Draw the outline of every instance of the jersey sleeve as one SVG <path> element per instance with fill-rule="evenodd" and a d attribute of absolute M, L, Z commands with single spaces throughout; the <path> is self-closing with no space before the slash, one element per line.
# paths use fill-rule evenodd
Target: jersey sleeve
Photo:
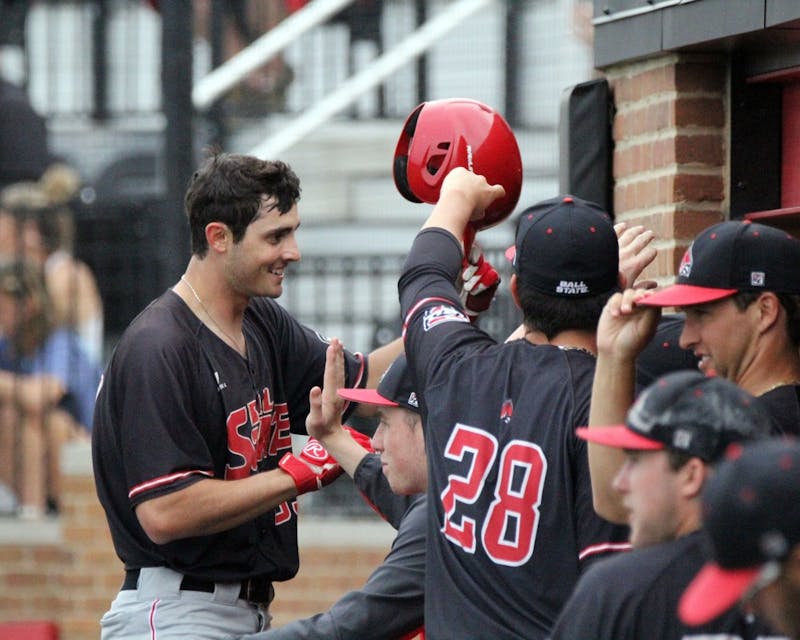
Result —
<path fill-rule="evenodd" d="M 238 640 L 360 640 L 382 640 L 399 638 L 423 626 L 424 600 L 426 502 L 420 495 L 404 519 L 391 549 L 384 561 L 370 576 L 362 589 L 347 593 L 326 612 L 301 620 L 294 621 L 275 630 L 243 636 Z"/>
<path fill-rule="evenodd" d="M 460 242 L 449 232 L 437 228 L 423 229 L 416 237 L 405 263 L 398 285 L 403 323 L 403 336 L 409 365 L 422 388 L 433 377 L 440 366 L 455 366 L 456 359 L 450 357 L 457 351 L 464 348 L 472 351 L 477 343 L 484 342 L 487 346 L 496 344 L 488 335 L 471 323 L 464 310 L 454 283 L 459 276 L 462 258 Z"/>
<path fill-rule="evenodd" d="M 107 371 L 98 399 L 100 412 L 113 412 L 115 419 L 107 418 L 108 424 L 116 424 L 116 436 L 119 440 L 131 504 L 137 504 L 144 499 L 173 491 L 201 478 L 214 476 L 214 464 L 212 456 L 193 415 L 192 392 L 202 388 L 198 373 L 198 362 L 188 341 L 177 338 L 175 334 L 163 334 L 153 325 L 135 336 L 122 353 L 118 351 L 112 365 Z"/>
<path fill-rule="evenodd" d="M 379 454 L 368 454 L 361 461 L 355 471 L 353 480 L 365 500 L 378 514 L 396 529 L 400 526 L 400 522 L 411 504 L 413 497 L 395 494 L 392 490 L 382 470 Z"/>

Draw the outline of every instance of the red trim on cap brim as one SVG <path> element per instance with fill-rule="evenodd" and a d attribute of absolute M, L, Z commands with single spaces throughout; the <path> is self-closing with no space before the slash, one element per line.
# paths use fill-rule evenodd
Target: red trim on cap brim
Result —
<path fill-rule="evenodd" d="M 399 404 L 384 397 L 379 394 L 376 389 L 365 389 L 343 388 L 337 390 L 337 394 L 342 398 L 359 403 L 383 406 L 399 406 Z"/>
<path fill-rule="evenodd" d="M 661 450 L 665 448 L 664 444 L 658 441 L 647 438 L 636 433 L 624 425 L 617 425 L 615 426 L 586 428 L 588 427 L 581 427 L 576 429 L 577 436 L 588 441 L 603 445 L 622 449 L 641 450 Z"/>
<path fill-rule="evenodd" d="M 513 263 L 515 257 L 516 251 L 516 247 L 515 245 L 511 245 L 511 246 L 507 248 L 504 254 L 506 258 L 508 261 Z"/>
<path fill-rule="evenodd" d="M 738 602 L 746 590 L 753 582 L 759 574 L 760 567 L 741 569 L 733 569 L 727 570 L 714 563 L 707 563 L 695 577 L 684 592 L 679 603 L 678 613 L 682 621 L 687 625 L 696 626 L 707 622 L 717 617 Z"/>
<path fill-rule="evenodd" d="M 721 289 L 682 284 L 676 284 L 638 299 L 636 305 L 664 307 L 677 307 L 693 305 L 719 300 L 737 293 L 738 289 Z"/>

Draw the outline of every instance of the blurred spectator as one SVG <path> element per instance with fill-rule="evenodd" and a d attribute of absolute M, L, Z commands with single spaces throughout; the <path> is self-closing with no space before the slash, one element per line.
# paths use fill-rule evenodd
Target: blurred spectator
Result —
<path fill-rule="evenodd" d="M 14 261 L 0 264 L 0 480 L 17 491 L 20 504 L 20 516 L 40 517 L 47 508 L 57 509 L 60 492 L 59 456 L 63 443 L 74 438 L 88 438 L 97 386 L 100 378 L 100 369 L 83 352 L 74 333 L 66 328 L 57 328 L 53 325 L 48 294 L 41 269 L 28 262 Z"/>
<path fill-rule="evenodd" d="M 25 258 L 38 264 L 43 269 L 52 304 L 54 325 L 69 327 L 76 332 L 87 355 L 100 365 L 103 361 L 103 306 L 95 276 L 87 265 L 74 256 L 74 216 L 69 204 L 76 196 L 80 185 L 78 174 L 66 164 L 56 163 L 49 167 L 38 182 L 23 182 L 8 186 L 0 194 L 0 207 L 12 212 L 18 221 L 18 239 L 13 247 L 18 256 L 20 247 Z M 0 247 L 7 251 L 13 246 L 7 246 L 10 240 L 0 241 Z M 3 218 L 0 213 L 0 225 Z"/>
<path fill-rule="evenodd" d="M 32 3 L 31 0 L 0 0 L 0 76 L 18 85 L 23 85 L 26 77 L 25 49 L 26 43 L 26 21 Z"/>
<path fill-rule="evenodd" d="M 223 18 L 222 33 L 222 63 L 232 57 L 274 27 L 296 8 L 285 0 L 229 0 L 219 3 L 219 15 Z M 244 82 L 231 91 L 227 99 L 233 115 L 244 116 L 262 116 L 285 108 L 287 90 L 294 78 L 294 71 L 285 61 L 283 55 L 278 54 L 257 70 L 248 75 Z M 195 30 L 199 37 L 210 42 L 212 30 L 210 22 L 213 16 L 213 0 L 194 0 Z"/>
<path fill-rule="evenodd" d="M 38 180 L 51 161 L 48 146 L 48 135 L 44 118 L 34 111 L 24 90 L 0 77 L 0 188 L 12 183 L 25 180 Z"/>

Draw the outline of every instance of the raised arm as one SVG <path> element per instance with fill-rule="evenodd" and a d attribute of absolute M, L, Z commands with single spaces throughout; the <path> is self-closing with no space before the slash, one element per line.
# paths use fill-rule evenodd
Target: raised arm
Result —
<path fill-rule="evenodd" d="M 661 313 L 659 308 L 635 306 L 635 300 L 647 294 L 644 290 L 629 289 L 611 297 L 603 311 L 599 322 L 597 336 L 597 364 L 594 377 L 589 418 L 589 428 L 624 424 L 628 410 L 634 401 L 636 376 L 636 358 L 653 337 Z M 594 508 L 598 514 L 609 521 L 622 524 L 627 523 L 627 514 L 622 505 L 621 497 L 612 487 L 613 479 L 624 460 L 623 450 L 588 442 L 588 453 Z"/>
<path fill-rule="evenodd" d="M 339 397 L 336 391 L 344 386 L 344 360 L 342 343 L 334 337 L 330 342 L 326 354 L 326 363 L 322 389 L 315 387 L 309 392 L 310 410 L 305 424 L 309 435 L 319 440 L 325 448 L 337 461 L 348 475 L 352 478 L 358 465 L 368 452 L 363 446 L 369 438 L 360 435 L 363 445 L 357 441 L 350 430 L 342 425 L 341 418 L 345 401 Z"/>

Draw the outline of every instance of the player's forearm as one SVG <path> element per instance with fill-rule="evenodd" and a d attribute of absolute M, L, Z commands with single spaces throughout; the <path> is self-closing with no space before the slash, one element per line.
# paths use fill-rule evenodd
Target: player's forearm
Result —
<path fill-rule="evenodd" d="M 280 469 L 256 474 L 247 478 L 236 480 L 203 479 L 183 489 L 140 503 L 136 508 L 136 514 L 143 529 L 150 539 L 157 544 L 164 544 L 183 538 L 209 535 L 231 529 L 275 508 L 282 503 L 294 499 L 297 495 L 297 488 L 291 476 Z"/>
<path fill-rule="evenodd" d="M 635 361 L 600 352 L 597 359 L 592 392 L 589 420 L 589 428 L 624 424 L 628 410 L 634 400 L 635 388 Z M 614 489 L 612 485 L 615 476 L 624 461 L 624 450 L 596 444 L 588 442 L 588 455 L 594 507 L 598 514 L 609 521 L 621 524 L 627 523 L 627 514 L 622 505 L 621 497 Z"/>
<path fill-rule="evenodd" d="M 330 455 L 333 456 L 348 476 L 353 477 L 356 469 L 363 458 L 367 455 L 367 451 L 351 437 L 349 433 L 340 427 L 326 434 L 321 434 L 318 438 Z"/>
<path fill-rule="evenodd" d="M 462 237 L 473 211 L 473 206 L 468 196 L 458 190 L 451 190 L 446 192 L 442 191 L 440 198 L 422 228 L 438 227 L 450 232 L 457 238 Z"/>

